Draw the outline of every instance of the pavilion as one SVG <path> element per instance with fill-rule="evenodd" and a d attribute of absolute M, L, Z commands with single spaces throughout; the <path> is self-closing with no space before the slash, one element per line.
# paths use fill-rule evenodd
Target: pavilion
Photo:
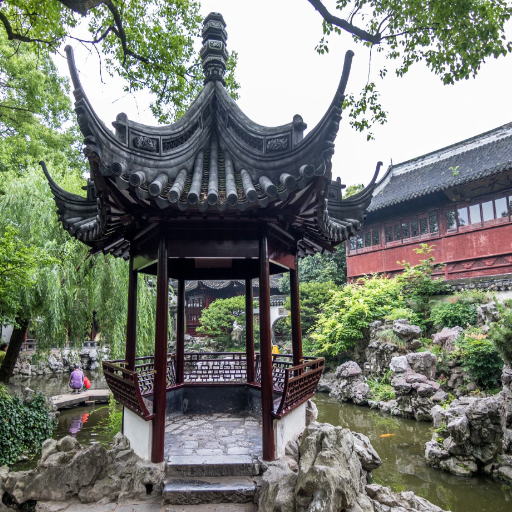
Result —
<path fill-rule="evenodd" d="M 331 181 L 331 164 L 353 53 L 347 51 L 340 82 L 332 103 L 318 125 L 304 137 L 307 125 L 298 114 L 290 123 L 272 128 L 260 126 L 246 117 L 226 91 L 223 78 L 227 59 L 225 22 L 219 13 L 210 13 L 204 21 L 201 55 L 205 86 L 186 113 L 172 125 L 153 127 L 130 121 L 124 112 L 116 117 L 114 135 L 98 118 L 82 88 L 70 46 L 66 50 L 76 100 L 75 109 L 91 170 L 85 198 L 62 190 L 52 179 L 42 163 L 57 205 L 57 212 L 65 230 L 90 247 L 93 254 L 103 253 L 129 259 L 129 286 L 125 360 L 102 362 L 106 379 L 116 399 L 124 405 L 124 431 L 136 453 L 155 462 L 163 461 L 166 413 L 181 407 L 184 392 L 204 396 L 222 412 L 222 401 L 229 396 L 249 396 L 262 418 L 263 459 L 270 461 L 284 453 L 284 444 L 304 428 L 305 402 L 313 396 L 323 368 L 323 358 L 303 358 L 299 306 L 298 259 L 316 252 L 330 251 L 361 228 L 379 170 L 366 190 L 343 200 L 341 181 Z M 254 352 L 253 315 L 246 314 L 246 353 L 215 354 L 184 352 L 186 280 L 236 279 L 245 281 L 247 312 L 252 312 L 252 284 L 253 278 L 259 278 L 260 354 Z M 293 354 L 276 356 L 271 353 L 269 276 L 284 272 L 290 272 Z M 137 276 L 139 272 L 156 275 L 157 290 L 155 356 L 136 358 Z M 169 278 L 178 280 L 177 353 L 168 354 Z"/>

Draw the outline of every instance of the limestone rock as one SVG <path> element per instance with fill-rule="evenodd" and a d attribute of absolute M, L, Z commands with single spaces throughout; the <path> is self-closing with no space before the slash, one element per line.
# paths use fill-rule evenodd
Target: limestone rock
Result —
<path fill-rule="evenodd" d="M 352 361 L 348 361 L 344 363 L 336 369 L 335 376 L 337 378 L 345 378 L 356 377 L 362 374 L 362 370 L 356 362 Z"/>
<path fill-rule="evenodd" d="M 354 449 L 359 459 L 364 470 L 369 471 L 376 469 L 381 466 L 382 462 L 379 456 L 373 447 L 368 437 L 359 433 L 351 432 L 354 440 Z"/>
<path fill-rule="evenodd" d="M 412 351 L 418 350 L 418 349 L 422 348 L 422 343 L 418 340 L 416 339 L 414 339 L 407 343 L 407 348 Z"/>
<path fill-rule="evenodd" d="M 460 335 L 463 330 L 462 327 L 457 326 L 452 328 L 445 327 L 438 333 L 432 335 L 433 342 L 435 345 L 439 345 L 446 351 L 451 353 L 454 349 L 454 342 L 459 339 Z"/>
<path fill-rule="evenodd" d="M 408 360 L 406 356 L 398 356 L 392 358 L 389 366 L 390 370 L 394 373 L 404 373 L 409 369 L 409 365 Z"/>
<path fill-rule="evenodd" d="M 402 340 L 407 341 L 421 337 L 422 332 L 420 327 L 415 325 L 410 325 L 407 320 L 395 320 L 393 323 L 393 330 Z"/>
<path fill-rule="evenodd" d="M 383 375 L 385 371 L 389 368 L 392 358 L 400 355 L 399 347 L 396 344 L 377 339 L 371 341 L 365 351 L 366 359 L 375 375 Z"/>
<path fill-rule="evenodd" d="M 306 426 L 307 426 L 311 423 L 317 420 L 318 416 L 318 409 L 315 403 L 310 400 L 309 399 L 306 403 Z"/>
<path fill-rule="evenodd" d="M 435 355 L 429 352 L 421 352 L 419 353 L 413 353 L 406 356 L 408 363 L 411 369 L 418 373 L 425 375 L 429 379 L 433 379 L 435 378 L 437 359 Z"/>
<path fill-rule="evenodd" d="M 370 390 L 368 385 L 364 382 L 361 369 L 357 363 L 353 361 L 349 361 L 339 366 L 336 371 L 334 380 L 332 382 L 330 396 L 337 398 L 342 401 L 346 401 L 350 400 L 357 404 L 366 404 Z"/>
<path fill-rule="evenodd" d="M 295 512 L 295 488 L 297 480 L 297 476 L 288 466 L 285 461 L 276 461 L 269 464 L 262 478 L 262 486 L 259 497 L 259 510 L 262 512 Z"/>
<path fill-rule="evenodd" d="M 336 382 L 334 373 L 325 373 L 321 377 L 316 389 L 316 392 L 323 393 L 330 393 L 335 385 Z"/>

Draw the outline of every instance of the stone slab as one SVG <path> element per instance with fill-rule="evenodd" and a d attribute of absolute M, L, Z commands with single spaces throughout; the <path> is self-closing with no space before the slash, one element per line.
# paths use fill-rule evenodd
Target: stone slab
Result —
<path fill-rule="evenodd" d="M 241 504 L 211 504 L 189 505 L 169 505 L 162 507 L 161 512 L 257 512 L 258 508 L 256 504 L 252 503 L 245 503 Z"/>
<path fill-rule="evenodd" d="M 88 401 L 103 402 L 108 402 L 111 393 L 109 389 L 92 390 L 83 391 L 79 394 L 71 394 L 71 393 L 54 396 L 50 398 L 52 402 L 59 410 L 68 408 L 83 404 Z"/>
<path fill-rule="evenodd" d="M 190 505 L 222 503 L 245 503 L 253 501 L 256 491 L 256 486 L 251 477 L 213 477 L 191 478 L 181 477 L 172 479 L 165 484 L 162 496 L 164 504 L 172 504 L 177 505 L 186 504 Z"/>
<path fill-rule="evenodd" d="M 258 464 L 253 461 L 251 455 L 192 455 L 188 456 L 184 455 L 171 455 L 166 465 L 166 476 L 202 477 L 205 476 L 220 477 L 235 476 L 254 476 L 259 474 L 260 469 Z"/>

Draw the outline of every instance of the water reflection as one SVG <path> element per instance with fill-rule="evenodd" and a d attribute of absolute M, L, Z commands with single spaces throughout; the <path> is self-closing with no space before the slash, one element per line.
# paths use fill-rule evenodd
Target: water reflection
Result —
<path fill-rule="evenodd" d="M 69 372 L 60 374 L 52 374 L 30 377 L 20 376 L 16 376 L 11 379 L 12 383 L 27 387 L 35 391 L 39 391 L 48 396 L 53 396 L 72 392 L 69 386 Z M 107 385 L 102 371 L 84 371 L 84 375 L 91 381 L 91 389 L 106 389 Z"/>
<path fill-rule="evenodd" d="M 412 491 L 434 503 L 445 510 L 456 512 L 465 512 L 472 510 L 483 512 L 510 512 L 512 508 L 512 494 L 509 486 L 490 478 L 485 477 L 463 478 L 436 470 L 427 465 L 424 458 L 424 443 L 431 438 L 430 423 L 392 417 L 366 407 L 362 407 L 347 403 L 341 404 L 323 394 L 316 394 L 315 401 L 319 410 L 319 421 L 339 425 L 368 436 L 383 462 L 382 466 L 373 472 L 375 482 L 392 488 L 395 492 Z"/>

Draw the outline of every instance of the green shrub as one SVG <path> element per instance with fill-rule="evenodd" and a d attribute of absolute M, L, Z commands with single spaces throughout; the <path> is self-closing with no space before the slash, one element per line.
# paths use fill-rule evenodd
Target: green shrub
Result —
<path fill-rule="evenodd" d="M 361 278 L 360 284 L 350 284 L 335 292 L 324 306 L 323 311 L 319 316 L 316 325 L 311 332 L 311 338 L 314 343 L 314 352 L 319 353 L 336 354 L 344 351 L 354 345 L 356 341 L 364 337 L 364 332 L 371 322 L 384 318 L 397 308 L 408 308 L 402 293 L 402 284 L 396 279 L 390 279 L 378 276 Z"/>
<path fill-rule="evenodd" d="M 115 435 L 122 431 L 123 415 L 123 410 L 119 407 L 119 403 L 115 399 L 112 393 L 109 397 L 108 410 L 108 416 L 102 419 L 93 427 L 93 431 L 98 433 L 100 441 L 107 443 L 111 442 Z"/>
<path fill-rule="evenodd" d="M 367 383 L 370 389 L 370 395 L 371 399 L 377 402 L 382 401 L 389 401 L 395 399 L 395 393 L 394 388 L 390 385 L 390 381 L 392 377 L 392 373 L 388 370 L 381 379 L 373 378 L 374 377 L 368 379 Z"/>
<path fill-rule="evenodd" d="M 20 455 L 32 456 L 36 454 L 45 440 L 51 437 L 56 421 L 50 417 L 44 395 L 40 393 L 34 394 L 31 401 L 25 405 L 20 399 L 11 396 L 4 386 L 0 384 L 0 434 L 1 438 L 0 465 L 10 465 L 16 462 Z"/>
<path fill-rule="evenodd" d="M 430 319 L 434 326 L 442 328 L 460 326 L 464 327 L 469 324 L 473 326 L 476 324 L 477 316 L 477 304 L 460 301 L 454 302 L 438 302 L 431 308 Z"/>
<path fill-rule="evenodd" d="M 377 337 L 382 340 L 391 343 L 395 344 L 399 346 L 406 346 L 406 342 L 399 338 L 397 334 L 392 330 L 394 329 L 387 329 L 380 331 L 377 333 Z"/>
<path fill-rule="evenodd" d="M 512 311 L 510 303 L 505 302 L 503 306 L 496 301 L 496 304 L 500 313 L 500 317 L 499 321 L 495 323 L 490 332 L 490 338 L 493 342 L 498 352 L 504 361 L 508 364 L 512 364 Z"/>
<path fill-rule="evenodd" d="M 401 319 L 405 319 L 413 323 L 416 321 L 416 314 L 409 308 L 394 308 L 389 314 L 384 317 L 386 320 L 390 320 L 392 321 Z"/>
<path fill-rule="evenodd" d="M 494 343 L 487 334 L 483 334 L 481 329 L 473 328 L 467 329 L 457 341 L 457 346 L 459 350 L 463 368 L 471 374 L 479 386 L 485 389 L 497 388 L 501 381 L 501 375 L 503 366 L 503 362 L 496 348 Z"/>

